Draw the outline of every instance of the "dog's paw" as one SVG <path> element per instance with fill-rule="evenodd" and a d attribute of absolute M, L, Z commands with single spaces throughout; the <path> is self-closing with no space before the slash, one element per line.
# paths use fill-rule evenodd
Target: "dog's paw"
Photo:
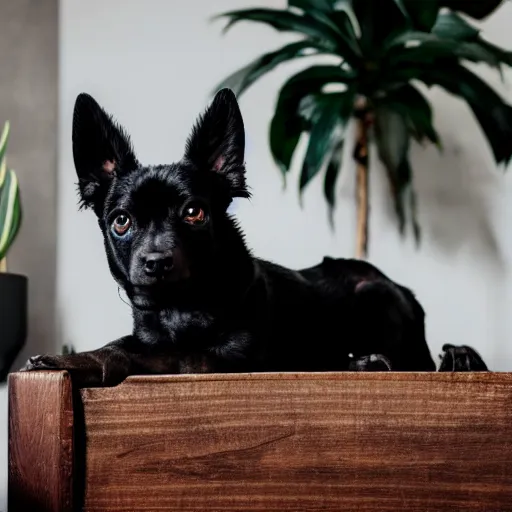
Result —
<path fill-rule="evenodd" d="M 489 371 L 487 366 L 477 351 L 467 345 L 457 346 L 449 344 L 445 344 L 442 348 L 444 354 L 440 354 L 439 357 L 441 361 L 438 372 L 472 372 Z"/>
<path fill-rule="evenodd" d="M 38 355 L 36 356 L 30 357 L 26 363 L 19 371 L 27 371 L 48 370 L 52 370 L 67 369 L 63 367 L 61 359 L 57 356 L 47 355 Z"/>
<path fill-rule="evenodd" d="M 350 362 L 349 367 L 349 371 L 392 371 L 392 366 L 390 360 L 384 356 L 380 354 L 372 354 L 370 355 L 361 357 L 356 360 Z"/>

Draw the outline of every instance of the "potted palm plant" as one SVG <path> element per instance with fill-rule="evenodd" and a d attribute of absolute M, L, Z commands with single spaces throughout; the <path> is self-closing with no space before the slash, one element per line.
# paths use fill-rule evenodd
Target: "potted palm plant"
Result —
<path fill-rule="evenodd" d="M 9 123 L 6 122 L 0 140 L 0 383 L 5 380 L 11 365 L 25 342 L 27 326 L 27 280 L 26 276 L 7 272 L 7 263 L 6 256 L 16 237 L 21 223 L 21 207 L 18 181 L 15 172 L 7 167 L 6 152 L 9 135 Z"/>
<path fill-rule="evenodd" d="M 410 225 L 418 243 L 421 236 L 417 219 L 412 167 L 409 157 L 411 139 L 435 144 L 441 149 L 441 142 L 434 126 L 431 106 L 418 85 L 439 86 L 468 103 L 487 140 L 498 165 L 508 163 L 512 155 L 512 107 L 491 87 L 465 66 L 465 62 L 483 62 L 500 71 L 503 65 L 512 66 L 512 53 L 496 46 L 482 38 L 480 31 L 468 18 L 483 19 L 496 9 L 502 0 L 289 0 L 286 9 L 255 8 L 233 11 L 218 15 L 229 20 L 225 30 L 242 21 L 265 23 L 280 31 L 296 33 L 300 39 L 261 56 L 224 80 L 217 88 L 229 87 L 239 96 L 261 77 L 282 63 L 312 55 L 332 55 L 337 63 L 314 65 L 292 76 L 281 88 L 270 127 L 270 147 L 273 157 L 286 178 L 300 138 L 305 134 L 309 137 L 300 175 L 300 192 L 316 175 L 323 172 L 325 198 L 328 203 L 331 221 L 336 199 L 335 188 L 341 164 L 341 155 L 349 122 L 356 122 L 355 139 L 351 141 L 357 174 L 357 225 L 356 258 L 366 258 L 368 247 L 369 202 L 369 144 L 374 143 L 387 174 L 401 234 Z"/>

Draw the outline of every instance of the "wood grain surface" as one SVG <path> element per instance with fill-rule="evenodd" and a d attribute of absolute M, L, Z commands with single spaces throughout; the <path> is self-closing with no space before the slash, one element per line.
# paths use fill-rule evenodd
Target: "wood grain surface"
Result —
<path fill-rule="evenodd" d="M 73 432 L 73 412 L 70 376 L 65 372 L 10 373 L 8 384 L 9 390 L 9 459 L 8 508 L 9 512 L 72 512 Z"/>
<path fill-rule="evenodd" d="M 423 374 L 389 373 L 347 373 L 343 374 L 200 375 L 196 376 L 132 377 L 116 388 L 81 390 L 86 426 L 85 511 L 297 511 L 422 512 L 455 511 L 512 512 L 512 374 L 496 373 Z"/>

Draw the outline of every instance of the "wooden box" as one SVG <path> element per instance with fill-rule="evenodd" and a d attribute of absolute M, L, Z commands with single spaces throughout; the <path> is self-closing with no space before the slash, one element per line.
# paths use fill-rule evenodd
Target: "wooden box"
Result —
<path fill-rule="evenodd" d="M 67 372 L 11 373 L 9 383 L 9 512 L 128 511 L 132 512 L 181 511 L 306 511 L 413 512 L 457 511 L 512 512 L 512 373 L 358 373 L 250 374 L 131 377 L 115 388 L 72 390 Z"/>

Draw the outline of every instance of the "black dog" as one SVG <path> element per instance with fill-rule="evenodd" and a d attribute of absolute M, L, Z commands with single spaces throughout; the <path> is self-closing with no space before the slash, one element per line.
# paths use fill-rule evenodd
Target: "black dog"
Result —
<path fill-rule="evenodd" d="M 82 206 L 94 209 L 103 233 L 109 266 L 116 281 L 124 288 L 133 306 L 134 332 L 95 351 L 58 356 L 44 355 L 31 358 L 24 370 L 66 369 L 81 386 L 115 385 L 131 374 L 154 373 L 381 370 L 412 371 L 436 371 L 425 340 L 423 310 L 409 290 L 397 285 L 369 264 L 360 261 L 326 259 L 319 266 L 297 272 L 253 257 L 235 220 L 226 212 L 233 198 L 248 198 L 244 161 L 244 125 L 234 93 L 225 89 L 220 91 L 192 131 L 183 159 L 176 164 L 145 167 L 138 162 L 126 133 L 87 94 L 78 95 L 73 118 L 73 149 Z"/>

